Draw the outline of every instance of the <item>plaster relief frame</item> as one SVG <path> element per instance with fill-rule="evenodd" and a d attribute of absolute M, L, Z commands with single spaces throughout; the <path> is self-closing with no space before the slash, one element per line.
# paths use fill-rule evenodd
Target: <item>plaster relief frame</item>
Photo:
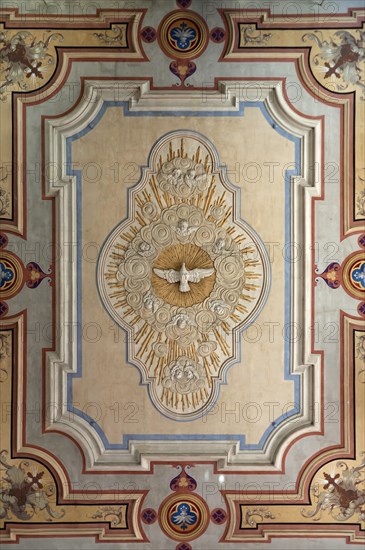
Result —
<path fill-rule="evenodd" d="M 295 419 L 295 430 L 290 427 L 290 418 L 272 435 L 264 451 L 259 453 L 241 452 L 237 444 L 221 442 L 214 445 L 216 457 L 224 468 L 258 465 L 278 469 L 287 444 L 296 436 L 318 429 L 320 419 L 313 416 L 313 401 L 320 392 L 320 380 L 313 377 L 312 366 L 321 359 L 312 354 L 309 336 L 311 297 L 303 288 L 307 281 L 311 281 L 309 260 L 305 263 L 295 263 L 292 275 L 293 322 L 304 324 L 308 337 L 303 344 L 293 346 L 291 361 L 291 372 L 300 374 L 302 378 L 302 407 Z M 77 107 L 64 117 L 46 121 L 46 142 L 45 165 L 63 166 L 62 179 L 46 182 L 46 195 L 57 196 L 59 227 L 59 243 L 77 242 L 76 178 L 67 174 L 66 143 L 68 137 L 90 125 L 105 102 L 113 102 L 119 85 L 115 82 L 86 82 L 82 100 Z M 313 180 L 310 168 L 315 162 L 321 171 L 320 143 L 322 138 L 320 121 L 308 120 L 289 109 L 282 92 L 282 82 L 256 82 L 250 81 L 249 93 L 260 97 L 271 116 L 280 127 L 295 133 L 299 137 L 302 154 L 301 175 L 291 177 L 293 211 L 297 212 L 291 222 L 291 239 L 305 250 L 310 250 L 310 238 L 311 216 L 310 199 L 321 195 L 320 183 Z M 72 423 L 68 422 L 70 415 L 66 409 L 62 415 L 48 421 L 47 429 L 57 429 L 73 435 L 85 449 L 88 468 L 119 467 L 141 464 L 148 468 L 151 460 L 162 460 L 165 452 L 170 458 L 181 453 L 178 442 L 158 443 L 158 453 L 154 448 L 154 444 L 130 441 L 130 450 L 118 453 L 104 450 L 102 442 L 88 422 L 73 416 Z M 48 387 L 49 401 L 57 403 L 56 411 L 68 401 L 65 392 L 67 372 L 76 372 L 76 337 L 73 349 L 66 345 L 71 339 L 66 331 L 58 345 L 58 355 L 48 354 Z M 71 288 L 60 290 L 68 294 L 60 297 L 58 325 L 72 329 L 78 325 L 75 301 L 77 280 L 76 263 L 67 261 L 67 255 L 62 255 L 57 279 L 72 281 Z M 146 103 L 151 109 L 151 99 L 155 110 L 169 110 L 169 102 L 174 100 L 166 94 L 151 93 L 147 82 L 134 82 L 130 90 L 123 82 L 123 93 L 131 111 L 143 110 Z M 239 88 L 241 98 L 245 85 L 243 81 L 219 83 L 219 91 L 209 96 L 209 110 L 223 108 L 230 111 L 239 109 L 239 102 L 235 94 Z M 212 442 L 205 444 L 192 442 L 185 445 L 184 453 L 191 461 L 212 454 Z M 201 93 L 180 94 L 180 102 L 189 111 L 201 109 Z"/>
<path fill-rule="evenodd" d="M 365 301 L 361 283 L 365 242 L 363 218 L 361 151 L 363 147 L 362 57 L 363 9 L 355 8 L 329 16 L 321 5 L 318 14 L 275 14 L 271 11 L 220 7 L 215 29 L 195 2 L 191 9 L 179 1 L 166 7 L 165 25 L 156 25 L 146 6 L 136 10 L 102 9 L 90 17 L 75 16 L 72 22 L 50 16 L 43 21 L 15 10 L 3 10 L 5 37 L 16 47 L 18 30 L 30 29 L 35 41 L 56 61 L 54 74 L 45 72 L 42 83 L 35 74 L 38 64 L 31 64 L 28 92 L 16 92 L 17 81 L 6 83 L 13 100 L 1 104 L 6 125 L 12 133 L 13 165 L 8 171 L 9 145 L 4 141 L 0 200 L 5 210 L 11 205 L 13 218 L 5 212 L 0 240 L 4 296 L 0 305 L 1 341 L 0 388 L 5 412 L 0 461 L 4 467 L 0 500 L 5 503 L 0 534 L 2 542 L 21 543 L 26 536 L 93 535 L 98 542 L 161 544 L 161 536 L 170 544 L 206 544 L 219 539 L 223 549 L 231 543 L 274 543 L 278 536 L 293 536 L 298 544 L 313 536 L 359 545 L 363 540 L 362 484 L 352 485 L 363 472 L 364 334 Z M 258 444 L 251 445 L 240 432 L 208 436 L 195 429 L 187 436 L 180 424 L 183 414 L 171 420 L 184 435 L 131 433 L 128 425 L 121 444 L 107 438 L 105 427 L 86 414 L 79 414 L 68 391 L 74 380 L 81 378 L 80 343 L 82 339 L 80 265 L 80 243 L 70 249 L 66 244 L 80 241 L 80 191 L 83 176 L 72 168 L 73 143 L 87 135 L 97 135 L 99 124 L 119 108 L 125 117 L 144 117 L 151 121 L 171 120 L 171 128 L 155 137 L 138 166 L 147 170 L 148 154 L 164 135 L 192 138 L 194 134 L 184 123 L 178 128 L 173 120 L 203 120 L 204 116 L 235 118 L 254 110 L 271 125 L 270 131 L 289 136 L 297 151 L 293 168 L 284 175 L 289 192 L 286 241 L 306 252 L 287 269 L 288 321 L 301 327 L 303 337 L 292 341 L 287 348 L 288 380 L 296 380 L 297 401 L 285 416 L 275 417 Z M 186 17 L 197 34 L 196 52 L 179 57 L 179 39 L 169 40 L 167 24 L 178 25 Z M 174 527 L 174 514 L 186 504 L 199 521 L 186 535 Z M 12 473 L 22 477 L 27 514 L 3 496 L 12 490 Z M 235 194 L 235 185 L 225 164 L 225 149 L 217 147 L 222 180 Z M 325 61 L 324 46 L 332 39 L 344 55 Z M 341 500 L 337 480 L 351 492 L 353 502 Z M 351 62 L 345 56 L 346 39 L 350 49 L 356 46 L 359 57 Z M 201 415 L 207 420 L 219 404 L 219 395 Z M 132 182 L 123 199 L 138 194 L 138 181 Z M 63 36 L 48 42 L 42 34 L 49 29 Z M 235 352 L 230 372 L 245 364 Z M 298 101 L 289 96 L 292 83 L 302 92 Z M 332 176 L 331 167 L 338 161 L 338 178 Z M 232 337 L 245 339 L 246 326 Z M 359 79 L 345 82 L 354 68 Z M 202 130 L 199 139 L 215 144 Z M 261 488 L 259 497 L 251 488 L 257 482 Z M 25 35 L 21 38 L 28 47 L 32 39 Z M 158 71 L 151 52 L 158 56 Z M 65 100 L 71 89 L 78 93 Z M 19 82 L 28 82 L 25 71 Z M 325 508 L 329 497 L 334 507 Z"/>

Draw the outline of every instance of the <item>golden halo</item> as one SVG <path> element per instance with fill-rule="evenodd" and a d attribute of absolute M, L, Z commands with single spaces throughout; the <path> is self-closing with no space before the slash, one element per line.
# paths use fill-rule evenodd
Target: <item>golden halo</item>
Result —
<path fill-rule="evenodd" d="M 170 283 L 156 275 L 152 269 L 152 285 L 156 295 L 168 304 L 183 307 L 188 307 L 202 302 L 209 296 L 213 289 L 215 281 L 215 273 L 203 279 L 198 283 L 189 283 L 190 288 L 190 292 L 179 292 L 179 283 Z M 187 244 L 177 244 L 169 247 L 162 251 L 154 263 L 152 267 L 165 270 L 169 269 L 179 270 L 184 262 L 188 270 L 199 268 L 208 269 L 214 267 L 212 259 L 206 251 L 192 243 Z"/>

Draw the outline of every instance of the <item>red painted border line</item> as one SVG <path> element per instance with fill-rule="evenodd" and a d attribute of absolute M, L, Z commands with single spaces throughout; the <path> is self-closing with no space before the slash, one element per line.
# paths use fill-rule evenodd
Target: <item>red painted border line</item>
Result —
<path fill-rule="evenodd" d="M 249 25 L 255 24 L 257 29 L 267 29 L 278 30 L 285 29 L 292 30 L 317 28 L 324 29 L 351 28 L 362 29 L 362 25 L 365 20 L 365 15 L 361 15 L 357 12 L 365 11 L 360 7 L 356 8 L 348 8 L 347 12 L 335 13 L 298 13 L 294 14 L 286 13 L 272 13 L 270 8 L 263 8 L 257 7 L 257 9 L 252 9 L 238 8 L 234 9 L 224 8 L 216 8 L 222 18 L 232 21 L 235 24 L 244 24 Z M 349 16 L 353 18 L 353 22 L 348 20 Z M 300 10 L 300 2 L 296 5 Z M 232 18 L 227 14 L 233 14 Z M 308 17 L 306 21 L 301 20 Z"/>
<path fill-rule="evenodd" d="M 141 20 L 142 21 L 149 8 L 123 9 L 116 8 L 114 9 L 97 8 L 95 14 L 79 13 L 58 14 L 28 13 L 20 13 L 19 8 L 4 8 L 0 10 L 0 22 L 4 22 L 4 29 L 50 29 L 48 28 L 57 29 L 73 30 L 84 29 L 110 29 L 111 24 L 120 24 L 133 22 L 135 16 L 142 15 Z M 131 14 L 126 18 L 126 14 Z"/>
<path fill-rule="evenodd" d="M 358 523 L 340 524 L 330 524 L 318 523 L 314 526 L 310 524 L 291 523 L 286 525 L 278 524 L 259 524 L 256 529 L 247 529 L 248 533 L 244 537 L 244 530 L 240 531 L 242 537 L 238 540 L 221 538 L 219 542 L 240 543 L 255 543 L 262 544 L 271 543 L 273 539 L 278 538 L 293 539 L 303 538 L 307 539 L 314 538 L 331 538 L 346 539 L 346 544 L 364 544 L 364 532 L 361 528 Z M 261 540 L 255 537 L 251 539 L 249 535 L 252 533 L 265 537 L 265 534 L 268 528 L 272 531 L 277 531 L 277 533 L 269 533 L 266 540 Z M 283 529 L 296 531 L 292 533 L 282 533 Z M 354 536 L 359 538 L 354 540 Z M 349 529 L 353 528 L 352 533 Z"/>
<path fill-rule="evenodd" d="M 84 534 L 76 531 L 89 528 L 91 532 L 103 527 L 105 535 L 132 534 L 134 533 L 129 527 L 126 529 L 110 528 L 110 522 L 60 523 L 40 523 L 36 524 L 28 523 L 22 523 L 6 522 L 6 529 L 0 532 L 10 535 L 15 529 L 15 540 L 8 540 L 0 539 L 5 544 L 18 544 L 21 539 L 28 539 L 32 538 L 41 539 L 52 535 L 52 530 L 59 529 L 63 529 L 66 534 L 58 534 L 53 536 L 57 538 L 94 538 L 95 543 L 141 543 L 149 541 L 143 529 L 141 529 L 141 538 L 126 538 L 122 537 L 109 540 L 105 540 L 96 533 Z M 27 534 L 20 534 L 16 532 L 17 528 L 26 529 L 31 533 Z M 45 533 L 39 534 L 33 534 L 30 531 L 40 529 L 40 526 Z M 46 532 L 51 531 L 50 535 Z M 128 515 L 130 506 L 128 506 Z"/>
<path fill-rule="evenodd" d="M 153 466 L 149 471 L 140 472 L 140 471 L 136 472 L 135 470 L 131 470 L 120 472 L 119 470 L 115 471 L 106 472 L 103 470 L 100 471 L 94 470 L 91 471 L 96 474 L 99 473 L 103 475 L 107 473 L 113 473 L 111 474 L 118 473 L 128 474 L 130 473 L 141 474 L 145 474 L 149 473 L 153 470 Z M 36 104 L 42 102 L 42 100 L 37 100 L 33 102 L 28 104 L 26 105 Z M 85 467 L 85 463 L 84 456 L 83 458 L 83 468 L 84 468 L 82 473 L 86 473 Z M 240 471 L 231 471 L 226 473 L 237 473 L 242 474 L 242 472 Z M 215 467 L 216 469 L 216 463 L 213 461 L 209 461 L 205 463 L 212 463 Z M 130 79 L 121 77 L 117 80 L 132 80 Z M 217 84 L 219 79 L 220 78 L 216 77 L 215 82 L 215 86 L 217 86 Z M 78 444 L 74 441 L 72 437 L 66 436 L 68 437 L 80 448 Z M 111 78 L 109 77 L 105 77 L 102 79 L 107 80 L 111 80 Z M 134 80 L 139 80 L 144 77 L 138 77 L 140 78 L 135 77 Z M 232 78 L 232 80 L 247 80 L 245 79 L 236 79 Z M 151 89 L 162 89 L 160 88 L 154 88 L 152 85 Z M 323 198 L 323 196 L 321 197 L 317 197 L 314 199 L 318 199 Z M 163 89 L 170 89 L 170 87 L 166 87 Z M 323 365 L 322 367 L 322 378 L 323 376 Z M 88 77 L 87 79 L 90 80 L 93 78 Z M 314 208 L 313 201 L 312 203 L 312 208 Z M 335 447 L 331 447 L 331 449 L 334 448 L 338 448 L 337 446 Z M 53 94 L 57 92 L 56 89 L 53 93 Z M 96 77 L 95 77 L 98 81 L 100 79 Z M 267 473 L 268 472 L 263 472 L 263 474 Z M 268 80 L 263 78 L 262 80 Z M 72 63 L 72 59 L 71 61 L 70 65 Z M 64 81 L 66 77 L 62 80 Z M 165 464 L 167 463 L 163 462 L 161 462 Z M 284 61 L 288 61 L 286 60 L 281 60 Z M 80 101 L 80 98 L 77 100 Z M 294 60 L 292 61 L 296 61 L 298 60 Z M 55 303 L 54 301 L 54 305 L 55 307 Z M 75 106 L 71 107 L 74 108 Z M 81 453 L 82 455 L 83 456 L 83 453 Z M 274 79 L 277 80 L 279 79 Z M 63 115 L 58 115 L 61 116 Z M 48 117 L 51 118 L 53 117 Z M 44 142 L 43 145 L 44 147 Z M 322 145 L 323 147 L 323 142 Z M 54 231 L 53 234 L 54 236 Z M 323 392 L 323 387 L 322 390 Z M 67 434 L 62 434 L 65 435 Z"/>
<path fill-rule="evenodd" d="M 349 225 L 348 229 L 355 229 L 350 235 L 364 232 L 364 220 L 354 220 L 353 196 L 354 174 L 354 165 L 353 160 L 355 144 L 353 139 L 354 127 L 355 97 L 355 92 L 343 93 L 336 93 L 329 90 L 316 80 L 311 70 L 309 60 L 310 48 L 289 48 L 292 52 L 303 54 L 304 65 L 306 70 L 306 76 L 313 86 L 311 89 L 303 78 L 299 64 L 299 58 L 286 58 L 260 57 L 260 61 L 280 63 L 290 62 L 294 62 L 298 78 L 305 89 L 315 100 L 335 108 L 334 103 L 316 95 L 316 90 L 322 90 L 324 94 L 336 100 L 347 100 L 349 104 L 348 111 L 349 120 L 347 125 L 345 122 L 345 117 L 346 113 L 344 104 L 337 105 L 341 112 L 340 125 L 340 239 L 341 241 L 350 236 L 345 232 L 344 201 L 345 178 L 344 169 L 345 147 L 344 139 L 345 129 L 349 128 L 348 136 L 349 134 L 348 150 L 346 153 L 347 160 L 348 180 L 349 216 Z M 225 59 L 225 53 L 223 52 L 219 61 L 226 62 L 255 62 L 259 61 L 257 58 L 236 57 L 231 59 Z M 251 48 L 246 51 L 273 53 L 288 53 L 288 49 L 282 48 Z M 232 77 L 221 80 L 239 80 L 236 78 Z M 297 110 L 292 103 L 291 108 L 297 112 Z M 309 115 L 303 115 L 309 118 L 316 118 Z M 217 84 L 217 78 L 215 78 L 215 84 Z M 324 182 L 324 170 L 322 176 Z M 286 90 L 283 87 L 285 95 Z"/>

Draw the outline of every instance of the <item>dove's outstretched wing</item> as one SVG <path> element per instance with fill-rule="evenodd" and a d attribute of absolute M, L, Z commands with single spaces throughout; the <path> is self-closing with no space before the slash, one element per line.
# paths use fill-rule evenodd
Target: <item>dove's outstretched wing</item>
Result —
<path fill-rule="evenodd" d="M 202 279 L 208 277 L 214 273 L 214 269 L 213 268 L 205 269 L 201 269 L 197 268 L 190 271 L 189 270 L 188 276 L 189 282 L 198 283 Z"/>
<path fill-rule="evenodd" d="M 161 278 L 166 280 L 170 283 L 175 283 L 180 281 L 180 272 L 172 269 L 164 270 L 163 270 L 155 268 L 153 270 L 155 274 L 159 276 Z"/>

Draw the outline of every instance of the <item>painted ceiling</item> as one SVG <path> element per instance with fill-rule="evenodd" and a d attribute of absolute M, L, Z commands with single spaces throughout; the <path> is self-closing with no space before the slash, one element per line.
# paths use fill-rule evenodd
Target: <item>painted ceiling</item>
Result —
<path fill-rule="evenodd" d="M 362 2 L 272 2 L 175 0 L 120 2 L 6 2 L 0 8 L 0 114 L 1 118 L 0 211 L 0 357 L 1 432 L 0 439 L 0 548 L 87 548 L 201 550 L 240 548 L 341 548 L 365 543 L 365 166 L 364 161 L 365 79 L 365 10 Z"/>

